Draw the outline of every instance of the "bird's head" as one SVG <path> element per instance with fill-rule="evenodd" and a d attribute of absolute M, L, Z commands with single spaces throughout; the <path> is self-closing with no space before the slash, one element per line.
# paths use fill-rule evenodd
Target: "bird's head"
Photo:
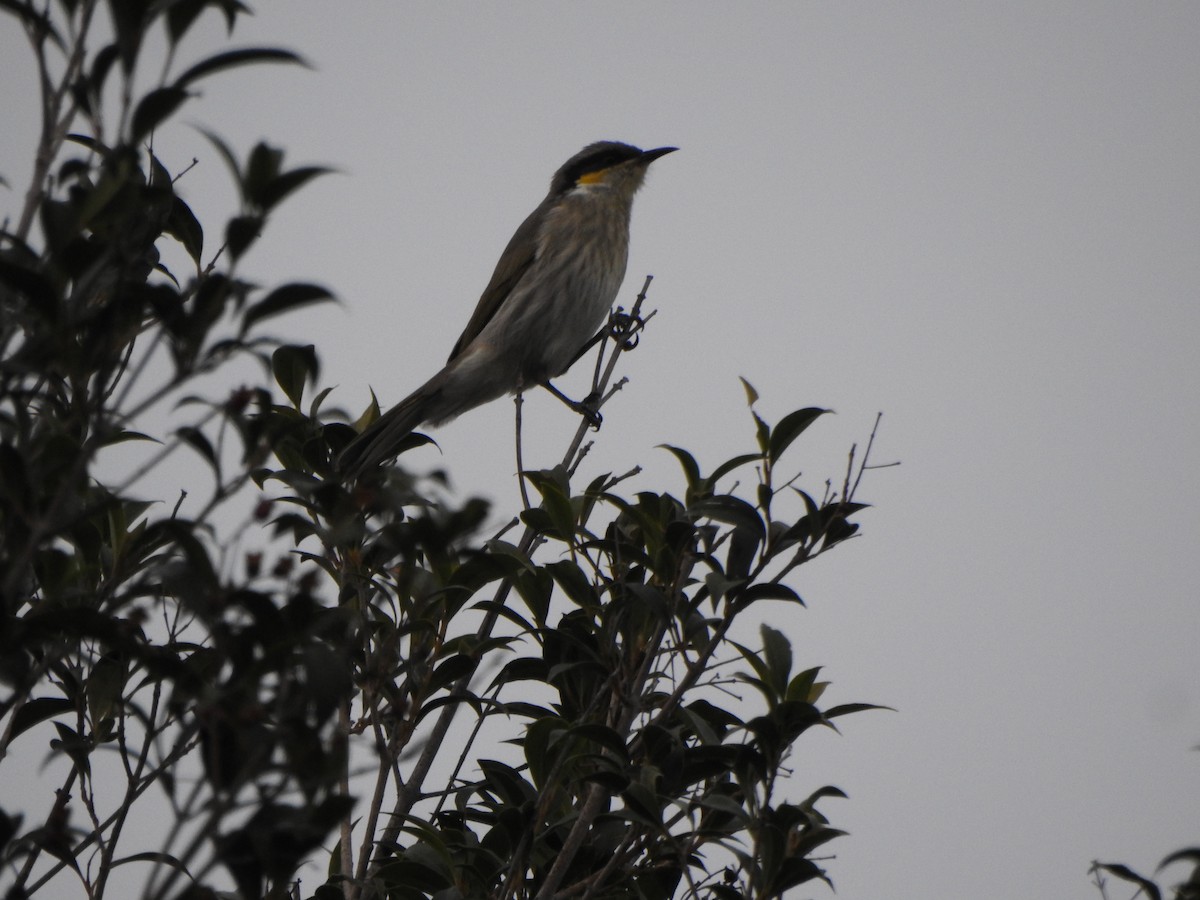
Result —
<path fill-rule="evenodd" d="M 643 150 L 627 144 L 613 141 L 600 141 L 587 146 L 561 166 L 552 180 L 551 194 L 561 195 L 578 188 L 605 188 L 615 190 L 630 196 L 640 187 L 649 164 L 655 160 L 677 149 L 673 147 L 665 147 L 649 150 Z"/>

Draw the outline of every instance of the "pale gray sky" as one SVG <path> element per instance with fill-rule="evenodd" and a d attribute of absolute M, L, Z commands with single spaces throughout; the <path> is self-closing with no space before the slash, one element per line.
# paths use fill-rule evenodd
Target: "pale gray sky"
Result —
<path fill-rule="evenodd" d="M 809 568 L 796 583 L 811 609 L 777 613 L 803 665 L 825 665 L 834 701 L 873 701 L 899 709 L 842 719 L 843 733 L 804 741 L 796 761 L 796 794 L 833 782 L 852 797 L 825 809 L 851 836 L 835 843 L 829 869 L 841 898 L 1098 897 L 1085 872 L 1094 857 L 1151 869 L 1165 853 L 1200 839 L 1200 686 L 1195 663 L 1200 634 L 1200 468 L 1197 464 L 1200 313 L 1200 4 L 1012 3 L 466 5 L 292 0 L 260 4 L 235 43 L 288 45 L 316 65 L 213 77 L 182 118 L 215 127 L 242 152 L 262 136 L 287 148 L 290 161 L 340 167 L 284 206 L 246 266 L 259 281 L 313 279 L 331 285 L 345 305 L 304 313 L 293 334 L 316 342 L 339 403 L 359 408 L 372 384 L 383 402 L 395 402 L 442 364 L 511 232 L 543 194 L 553 169 L 587 142 L 602 138 L 682 148 L 656 165 L 636 204 L 626 306 L 648 272 L 658 316 L 625 370 L 633 381 L 610 407 L 588 464 L 591 473 L 647 465 L 643 484 L 682 490 L 662 441 L 689 447 L 709 466 L 748 446 L 741 374 L 758 386 L 768 418 L 807 404 L 837 409 L 798 445 L 812 483 L 840 474 L 848 444 L 865 438 L 877 410 L 885 413 L 876 461 L 904 461 L 865 479 L 863 537 Z M 501 401 L 435 432 L 444 452 L 410 459 L 447 468 L 460 492 L 488 494 L 506 512 L 515 503 L 510 404 Z M 180 187 L 205 223 L 222 222 L 233 202 L 222 166 L 202 139 L 182 128 L 157 140 L 172 170 L 201 157 Z M 574 420 L 555 400 L 527 405 L 527 454 L 555 461 Z M 33 138 L 6 127 L 0 169 L 20 189 Z M 3 121 L 30 113 L 15 80 L 3 91 Z M 0 55 L 24 54 L 6 17 Z"/>

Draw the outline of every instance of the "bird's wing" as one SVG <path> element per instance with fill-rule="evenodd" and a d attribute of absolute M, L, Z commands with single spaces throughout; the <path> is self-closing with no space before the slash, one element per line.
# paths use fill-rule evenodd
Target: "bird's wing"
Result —
<path fill-rule="evenodd" d="M 528 271 L 536 258 L 538 246 L 538 228 L 543 216 L 543 209 L 549 201 L 548 197 L 517 229 L 501 257 L 492 276 L 463 332 L 454 346 L 448 361 L 453 361 L 483 330 L 510 296 L 516 286 Z"/>

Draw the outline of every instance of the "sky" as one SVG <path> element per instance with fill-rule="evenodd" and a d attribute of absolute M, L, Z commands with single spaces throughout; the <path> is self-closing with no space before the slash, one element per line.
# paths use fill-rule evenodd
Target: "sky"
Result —
<path fill-rule="evenodd" d="M 655 163 L 635 205 L 625 306 L 652 273 L 649 306 L 659 311 L 623 369 L 631 382 L 607 408 L 586 472 L 646 470 L 631 488 L 684 489 L 663 442 L 690 448 L 708 469 L 753 443 L 740 375 L 755 384 L 768 420 L 805 405 L 834 408 L 795 448 L 810 489 L 841 478 L 847 451 L 883 412 L 874 461 L 902 463 L 866 474 L 861 537 L 801 571 L 795 583 L 809 609 L 780 608 L 768 619 L 792 638 L 798 664 L 825 666 L 830 702 L 873 701 L 896 709 L 840 719 L 841 731 L 804 739 L 794 760 L 797 798 L 828 782 L 851 796 L 824 809 L 850 836 L 833 843 L 827 867 L 841 898 L 1098 898 L 1086 870 L 1096 858 L 1150 871 L 1166 853 L 1200 841 L 1200 678 L 1197 673 L 1200 506 L 1197 405 L 1200 389 L 1200 4 L 1083 2 L 469 5 L 294 0 L 256 3 L 233 43 L 289 46 L 313 64 L 211 77 L 181 119 L 216 129 L 243 153 L 259 138 L 287 148 L 288 162 L 337 168 L 280 208 L 246 266 L 261 283 L 311 279 L 332 287 L 341 304 L 303 312 L 289 326 L 293 338 L 316 342 L 335 401 L 357 413 L 372 386 L 384 404 L 398 401 L 443 364 L 511 232 L 542 197 L 555 168 L 597 138 L 682 149 Z M 510 403 L 500 400 L 433 432 L 443 450 L 409 456 L 412 466 L 447 469 L 457 492 L 492 497 L 501 522 L 517 503 Z M 168 168 L 200 162 L 178 187 L 204 222 L 223 222 L 234 202 L 223 166 L 197 132 L 183 127 L 157 139 Z M 527 465 L 553 464 L 574 431 L 574 416 L 549 396 L 525 405 Z M 18 206 L 33 134 L 11 127 L 0 135 L 6 210 Z M 7 76 L 0 97 L 4 121 L 33 121 L 29 89 Z M 11 17 L 0 22 L 0 56 L 26 60 Z M 217 20 L 194 47 L 196 59 L 221 44 Z M 583 371 L 562 382 L 580 393 Z"/>

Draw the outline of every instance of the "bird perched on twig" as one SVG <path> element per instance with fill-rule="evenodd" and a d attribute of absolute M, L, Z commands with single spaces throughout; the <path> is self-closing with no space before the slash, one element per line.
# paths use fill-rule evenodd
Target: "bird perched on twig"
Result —
<path fill-rule="evenodd" d="M 566 400 L 549 382 L 569 368 L 604 323 L 626 271 L 632 201 L 651 162 L 678 148 L 666 147 L 646 151 L 624 143 L 606 141 L 590 144 L 562 165 L 553 177 L 548 195 L 515 232 L 444 368 L 364 430 L 340 454 L 339 469 L 351 479 L 392 459 L 410 433 L 421 424 L 440 424 L 484 403 L 539 384 Z M 586 415 L 583 405 L 567 402 Z"/>

